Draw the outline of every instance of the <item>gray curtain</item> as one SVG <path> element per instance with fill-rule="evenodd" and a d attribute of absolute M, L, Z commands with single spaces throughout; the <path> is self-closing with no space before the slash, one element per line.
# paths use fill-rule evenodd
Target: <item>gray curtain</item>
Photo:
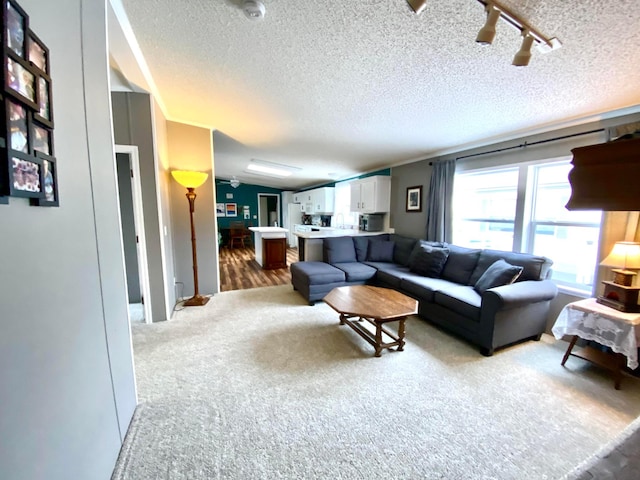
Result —
<path fill-rule="evenodd" d="M 455 169 L 455 159 L 436 162 L 433 167 L 427 204 L 426 240 L 433 241 L 448 242 L 452 242 L 452 204 L 453 188 Z"/>

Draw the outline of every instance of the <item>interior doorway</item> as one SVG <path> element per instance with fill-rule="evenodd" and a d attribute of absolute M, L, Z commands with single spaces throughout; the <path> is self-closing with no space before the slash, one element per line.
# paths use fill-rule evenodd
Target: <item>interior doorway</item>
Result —
<path fill-rule="evenodd" d="M 129 313 L 129 320 L 133 323 L 152 323 L 152 318 L 150 303 L 150 293 L 144 225 L 144 220 L 138 151 L 137 146 L 115 145 L 118 194 L 123 250 L 124 255 Z"/>
<path fill-rule="evenodd" d="M 258 222 L 259 226 L 282 226 L 280 215 L 280 194 L 274 194 L 258 193 Z"/>

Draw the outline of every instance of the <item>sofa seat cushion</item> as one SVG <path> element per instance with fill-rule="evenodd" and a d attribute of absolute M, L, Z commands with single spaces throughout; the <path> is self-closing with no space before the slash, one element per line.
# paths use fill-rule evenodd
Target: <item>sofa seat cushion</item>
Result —
<path fill-rule="evenodd" d="M 347 279 L 345 273 L 340 269 L 334 267 L 324 262 L 305 261 L 292 263 L 290 267 L 292 278 L 307 285 L 320 285 L 338 282 L 343 282 Z"/>
<path fill-rule="evenodd" d="M 481 296 L 476 292 L 472 286 L 463 286 L 451 284 L 448 288 L 444 288 L 434 293 L 434 303 L 450 309 L 450 310 L 475 321 L 480 321 L 481 300 Z"/>
<path fill-rule="evenodd" d="M 370 279 L 376 275 L 377 270 L 372 267 L 359 262 L 351 262 L 347 263 L 337 263 L 332 265 L 341 270 L 345 273 L 347 282 L 354 282 L 365 281 Z"/>
<path fill-rule="evenodd" d="M 409 273 L 403 277 L 400 285 L 400 289 L 415 298 L 432 303 L 433 303 L 435 292 L 441 289 L 448 289 L 456 286 L 449 281 L 438 278 L 427 277 L 413 273 Z"/>
<path fill-rule="evenodd" d="M 409 269 L 393 263 L 379 262 L 365 262 L 365 264 L 377 270 L 376 277 L 375 275 L 377 281 L 390 286 L 399 290 L 401 279 L 410 274 Z"/>

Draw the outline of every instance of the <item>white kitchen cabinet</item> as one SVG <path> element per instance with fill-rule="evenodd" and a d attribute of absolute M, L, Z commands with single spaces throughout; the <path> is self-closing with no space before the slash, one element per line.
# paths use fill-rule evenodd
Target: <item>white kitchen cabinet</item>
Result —
<path fill-rule="evenodd" d="M 307 214 L 332 214 L 334 210 L 335 196 L 333 187 L 324 187 L 294 194 L 294 201 L 301 204 L 303 212 Z"/>
<path fill-rule="evenodd" d="M 313 213 L 318 214 L 332 214 L 334 210 L 335 196 L 335 189 L 332 187 L 324 187 L 317 189 L 313 190 Z"/>
<path fill-rule="evenodd" d="M 391 176 L 373 176 L 357 180 L 351 183 L 351 211 L 361 213 L 385 213 L 390 211 L 390 200 L 391 180 Z"/>

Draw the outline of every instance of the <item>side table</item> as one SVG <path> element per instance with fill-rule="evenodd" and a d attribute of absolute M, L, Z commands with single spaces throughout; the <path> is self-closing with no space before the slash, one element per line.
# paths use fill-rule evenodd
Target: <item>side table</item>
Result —
<path fill-rule="evenodd" d="M 560 313 L 552 329 L 555 339 L 561 339 L 565 334 L 573 336 L 561 363 L 563 367 L 570 355 L 584 359 L 610 370 L 614 374 L 615 388 L 619 390 L 626 356 L 626 365 L 632 369 L 638 368 L 638 345 L 640 341 L 640 313 L 627 313 L 616 310 L 596 302 L 593 297 L 566 305 Z M 577 354 L 572 351 L 579 338 L 593 341 L 611 348 L 615 353 L 605 353 L 590 347 L 583 348 Z"/>

